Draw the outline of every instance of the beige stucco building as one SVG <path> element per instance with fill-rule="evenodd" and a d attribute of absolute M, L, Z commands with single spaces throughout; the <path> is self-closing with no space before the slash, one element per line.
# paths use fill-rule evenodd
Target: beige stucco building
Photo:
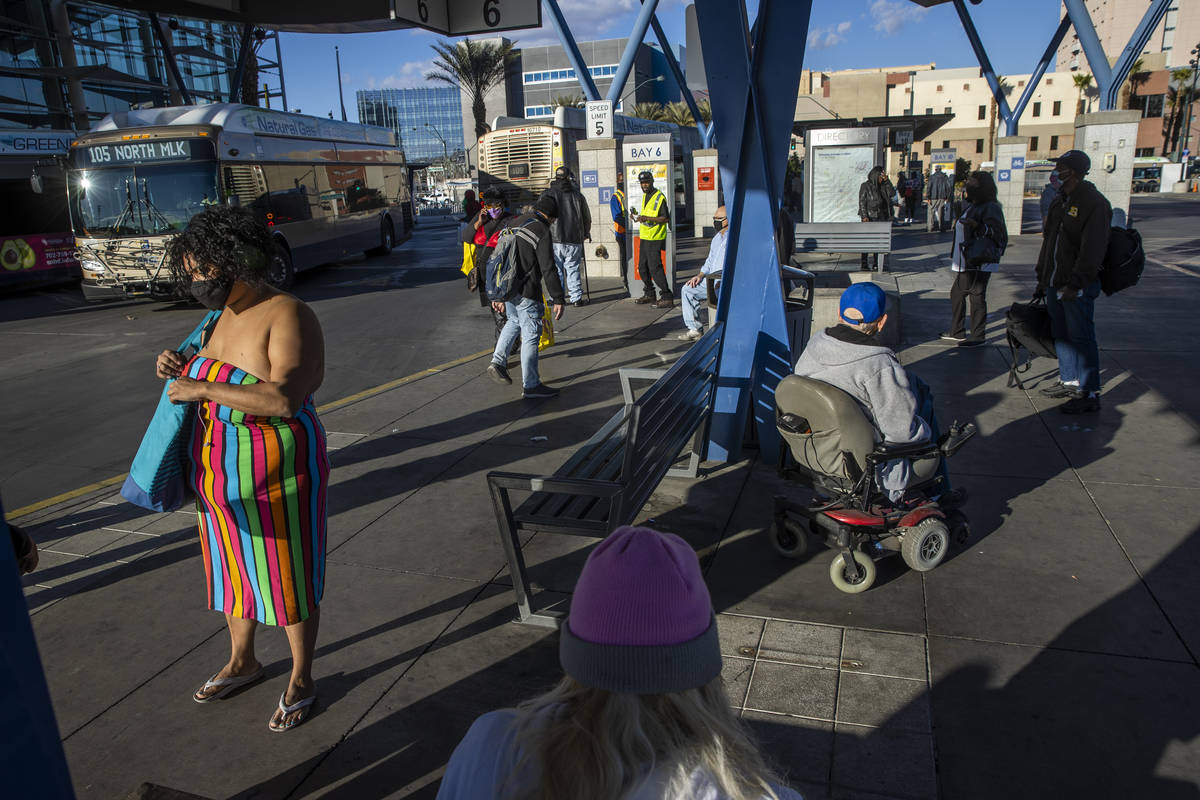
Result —
<path fill-rule="evenodd" d="M 1163 19 L 1155 29 L 1143 50 L 1143 54 L 1163 53 L 1167 67 L 1183 67 L 1190 61 L 1190 50 L 1200 42 L 1200 0 L 1173 0 Z M 1111 63 L 1122 52 L 1147 9 L 1147 3 L 1130 0 L 1085 0 L 1099 39 Z M 1061 72 L 1080 71 L 1089 72 L 1086 56 L 1082 51 L 1077 35 L 1072 27 L 1057 51 L 1056 69 Z M 1060 18 L 1065 15 L 1065 8 L 1060 11 Z"/>

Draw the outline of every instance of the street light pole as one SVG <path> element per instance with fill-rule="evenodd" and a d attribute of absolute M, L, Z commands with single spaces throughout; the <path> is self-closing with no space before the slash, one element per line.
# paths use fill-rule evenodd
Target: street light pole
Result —
<path fill-rule="evenodd" d="M 621 105 L 625 99 L 642 87 L 651 82 L 661 82 L 665 79 L 663 75 L 659 75 L 655 77 L 648 79 L 637 84 L 627 93 L 618 99 L 617 105 Z"/>
<path fill-rule="evenodd" d="M 1200 43 L 1191 50 L 1192 58 L 1190 64 L 1192 71 L 1192 83 L 1189 96 L 1187 125 L 1185 126 L 1183 147 L 1181 149 L 1181 162 L 1185 161 L 1183 153 L 1188 152 L 1190 135 L 1193 120 L 1196 97 L 1197 76 L 1200 71 Z M 1188 178 L 1185 167 L 1183 179 Z"/>

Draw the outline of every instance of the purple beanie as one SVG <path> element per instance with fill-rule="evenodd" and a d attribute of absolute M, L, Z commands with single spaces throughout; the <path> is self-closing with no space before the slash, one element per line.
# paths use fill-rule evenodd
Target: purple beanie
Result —
<path fill-rule="evenodd" d="M 705 685 L 720 674 L 722 664 L 712 603 L 694 549 L 679 537 L 644 528 L 624 526 L 614 531 L 590 553 L 575 589 L 568 617 L 561 630 L 560 659 L 565 673 L 586 686 L 617 692 L 648 694 L 678 692 Z"/>

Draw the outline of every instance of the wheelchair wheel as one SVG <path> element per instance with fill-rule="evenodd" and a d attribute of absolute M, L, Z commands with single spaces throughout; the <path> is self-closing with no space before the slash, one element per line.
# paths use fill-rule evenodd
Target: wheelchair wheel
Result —
<path fill-rule="evenodd" d="M 935 517 L 927 517 L 915 526 L 906 530 L 901 541 L 901 553 L 904 560 L 911 569 L 918 572 L 930 571 L 940 564 L 949 550 L 950 532 L 947 526 L 942 520 Z"/>
<path fill-rule="evenodd" d="M 961 546 L 966 544 L 970 537 L 971 531 L 969 521 L 965 514 L 957 509 L 951 509 L 946 511 L 946 518 L 945 522 L 950 531 L 951 541 L 956 545 Z"/>
<path fill-rule="evenodd" d="M 853 576 L 848 565 L 845 560 L 845 552 L 838 553 L 834 558 L 830 566 L 830 578 L 836 588 L 846 593 L 854 594 L 863 592 L 872 586 L 876 578 L 876 567 L 874 561 L 867 555 L 855 549 L 852 553 L 855 562 L 858 567 L 857 576 Z"/>
<path fill-rule="evenodd" d="M 768 531 L 771 543 L 777 553 L 787 558 L 798 559 L 804 556 L 808 549 L 808 532 L 805 525 L 784 515 L 778 515 L 773 521 Z"/>

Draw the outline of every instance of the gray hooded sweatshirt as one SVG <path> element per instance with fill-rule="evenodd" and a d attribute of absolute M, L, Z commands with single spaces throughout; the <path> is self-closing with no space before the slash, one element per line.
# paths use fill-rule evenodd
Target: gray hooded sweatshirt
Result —
<path fill-rule="evenodd" d="M 814 334 L 798 360 L 794 372 L 832 385 L 848 393 L 857 401 L 877 429 L 883 441 L 890 444 L 905 444 L 925 442 L 931 439 L 929 427 L 916 413 L 917 407 L 907 374 L 896 356 L 888 347 L 880 345 L 870 336 L 846 325 L 840 324 Z M 879 467 L 879 482 L 893 501 L 901 498 L 909 481 L 910 473 L 908 459 L 896 459 Z"/>

